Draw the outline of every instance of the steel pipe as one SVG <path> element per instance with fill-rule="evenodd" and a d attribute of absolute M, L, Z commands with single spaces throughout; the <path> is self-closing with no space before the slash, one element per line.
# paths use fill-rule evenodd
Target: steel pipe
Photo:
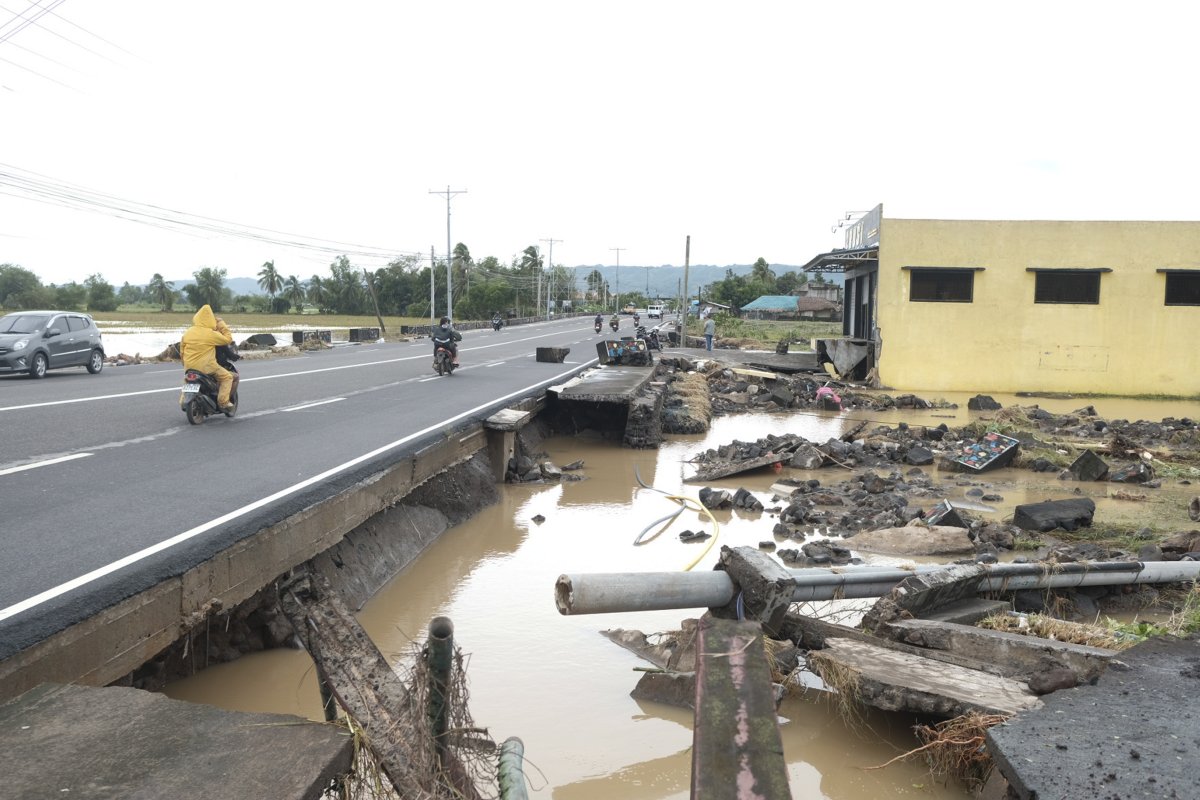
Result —
<path fill-rule="evenodd" d="M 500 800 L 527 800 L 528 795 L 523 770 L 523 741 L 516 737 L 510 737 L 501 744 L 498 765 L 498 783 Z"/>
<path fill-rule="evenodd" d="M 560 575 L 555 584 L 555 600 L 560 614 L 567 615 L 713 607 L 725 606 L 735 598 L 735 584 L 724 571 L 703 572 L 611 573 Z M 1077 562 L 1062 564 L 998 564 L 985 566 L 986 574 L 979 591 L 1005 591 L 1102 585 L 1186 582 L 1200 580 L 1200 562 Z M 946 570 L 955 565 L 922 565 L 912 568 L 878 567 L 813 568 L 789 570 L 796 581 L 792 602 L 880 597 L 901 581 L 916 574 L 929 574 Z"/>

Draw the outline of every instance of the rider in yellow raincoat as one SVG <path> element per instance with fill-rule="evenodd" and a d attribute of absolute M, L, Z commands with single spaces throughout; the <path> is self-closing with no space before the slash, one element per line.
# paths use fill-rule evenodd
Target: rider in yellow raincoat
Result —
<path fill-rule="evenodd" d="M 204 304 L 193 317 L 193 324 L 183 335 L 180 348 L 184 368 L 215 376 L 218 382 L 218 404 L 222 412 L 231 408 L 230 397 L 234 379 L 234 374 L 220 366 L 216 359 L 216 347 L 232 343 L 233 337 L 226 323 L 215 315 L 210 305 Z"/>

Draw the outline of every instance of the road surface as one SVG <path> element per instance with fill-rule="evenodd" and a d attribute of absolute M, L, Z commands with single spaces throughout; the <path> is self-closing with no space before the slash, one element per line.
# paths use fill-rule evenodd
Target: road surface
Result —
<path fill-rule="evenodd" d="M 53 371 L 40 381 L 18 376 L 0 378 L 0 554 L 0 659 L 202 561 L 236 541 L 371 474 L 450 428 L 487 415 L 514 400 L 563 381 L 597 360 L 590 316 L 492 330 L 466 331 L 460 346 L 461 368 L 447 378 L 434 375 L 430 341 L 343 346 L 293 357 L 240 361 L 239 411 L 236 418 L 212 417 L 199 426 L 189 426 L 178 404 L 181 367 L 169 363 L 107 368 L 97 376 L 78 370 Z M 538 363 L 533 357 L 537 346 L 566 346 L 572 349 L 564 364 Z"/>

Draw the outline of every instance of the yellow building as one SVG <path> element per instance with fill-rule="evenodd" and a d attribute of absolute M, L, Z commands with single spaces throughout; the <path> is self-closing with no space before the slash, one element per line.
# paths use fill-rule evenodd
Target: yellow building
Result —
<path fill-rule="evenodd" d="M 1190 397 L 1200 395 L 1200 222 L 1044 221 L 975 221 L 888 219 L 879 206 L 848 229 L 846 248 L 817 256 L 805 267 L 810 272 L 845 272 L 844 335 L 867 347 L 868 357 L 858 368 L 859 375 L 874 369 L 877 384 L 898 389 L 1012 392 L 1059 392 Z"/>

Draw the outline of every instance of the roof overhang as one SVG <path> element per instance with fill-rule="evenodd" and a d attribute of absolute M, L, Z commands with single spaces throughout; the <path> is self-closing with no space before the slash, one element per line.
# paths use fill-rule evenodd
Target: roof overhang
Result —
<path fill-rule="evenodd" d="M 835 250 L 817 255 L 800 269 L 804 272 L 822 272 L 841 273 L 859 266 L 864 266 L 869 263 L 878 261 L 878 245 L 864 248 Z"/>

